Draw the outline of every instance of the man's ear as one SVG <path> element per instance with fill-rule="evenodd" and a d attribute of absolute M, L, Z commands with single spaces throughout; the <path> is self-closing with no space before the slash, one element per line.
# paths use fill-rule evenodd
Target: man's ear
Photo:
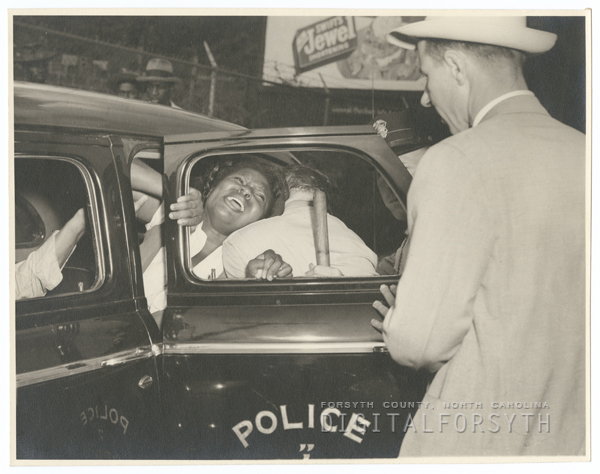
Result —
<path fill-rule="evenodd" d="M 460 86 L 464 85 L 467 79 L 466 71 L 467 67 L 466 60 L 466 56 L 462 52 L 454 50 L 445 51 L 443 59 L 447 67 L 449 67 L 452 75 L 457 82 Z"/>

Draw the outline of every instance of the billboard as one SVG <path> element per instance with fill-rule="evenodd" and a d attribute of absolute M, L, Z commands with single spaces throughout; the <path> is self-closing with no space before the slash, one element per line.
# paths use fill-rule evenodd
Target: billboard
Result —
<path fill-rule="evenodd" d="M 342 59 L 353 53 L 356 49 L 358 44 L 354 18 L 350 16 L 339 16 L 326 19 L 297 30 L 293 44 L 293 50 L 296 70 L 300 72 L 305 72 L 313 69 Z"/>
<path fill-rule="evenodd" d="M 422 19 L 422 17 L 408 17 L 392 16 L 372 17 L 334 16 L 330 17 L 269 17 L 267 21 L 263 78 L 269 81 L 292 84 L 299 86 L 338 89 L 423 90 L 425 83 L 420 74 L 417 54 L 390 44 L 385 39 L 389 31 L 405 24 Z"/>

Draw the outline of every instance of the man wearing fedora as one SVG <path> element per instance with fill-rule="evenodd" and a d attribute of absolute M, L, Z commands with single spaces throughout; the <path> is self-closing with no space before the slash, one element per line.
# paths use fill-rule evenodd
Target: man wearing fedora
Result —
<path fill-rule="evenodd" d="M 147 64 L 146 69 L 144 74 L 137 77 L 137 82 L 142 84 L 145 88 L 148 102 L 169 106 L 176 108 L 180 108 L 172 102 L 171 98 L 174 86 L 181 82 L 179 78 L 174 76 L 173 67 L 170 61 L 159 58 L 153 58 Z"/>
<path fill-rule="evenodd" d="M 556 35 L 526 27 L 526 17 L 488 17 L 431 17 L 390 31 L 387 41 L 400 46 L 417 50 L 427 83 L 420 103 L 435 107 L 454 135 L 429 149 L 420 161 L 408 195 L 409 239 L 403 274 L 396 288 L 381 287 L 389 308 L 379 301 L 373 304 L 385 319 L 372 322 L 382 333 L 392 358 L 401 364 L 435 373 L 419 411 L 403 427 L 406 433 L 400 452 L 402 456 L 586 455 L 586 332 L 585 135 L 553 119 L 528 89 L 521 70 L 526 56 L 549 51 L 556 41 Z"/>
<path fill-rule="evenodd" d="M 138 99 L 138 87 L 137 80 L 138 74 L 124 69 L 110 81 L 111 90 L 120 97 L 130 99 Z"/>

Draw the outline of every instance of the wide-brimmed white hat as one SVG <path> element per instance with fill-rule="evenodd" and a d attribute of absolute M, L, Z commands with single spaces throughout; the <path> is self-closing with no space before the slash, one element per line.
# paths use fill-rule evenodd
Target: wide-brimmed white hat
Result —
<path fill-rule="evenodd" d="M 428 38 L 433 38 L 493 45 L 510 48 L 533 54 L 543 53 L 551 49 L 554 45 L 557 38 L 556 34 L 526 27 L 526 16 L 512 16 L 508 17 L 492 16 L 471 16 L 467 17 L 447 16 L 443 17 L 429 16 L 425 20 L 402 26 L 389 32 L 386 38 L 390 43 L 404 48 L 414 50 L 419 39 Z"/>
<path fill-rule="evenodd" d="M 138 76 L 137 79 L 138 82 L 157 82 L 178 83 L 181 81 L 178 77 L 174 76 L 173 67 L 170 61 L 159 58 L 153 58 L 147 64 L 144 75 Z"/>

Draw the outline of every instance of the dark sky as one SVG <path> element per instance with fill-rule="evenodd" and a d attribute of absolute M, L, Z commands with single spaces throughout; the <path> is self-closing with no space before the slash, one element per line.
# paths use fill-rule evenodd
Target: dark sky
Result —
<path fill-rule="evenodd" d="M 266 17 L 232 17 L 174 16 L 170 17 L 158 16 L 52 16 L 34 17 L 15 17 L 15 22 L 24 22 L 46 27 L 50 29 L 129 47 L 142 48 L 146 51 L 189 60 L 197 53 L 199 62 L 206 65 L 210 64 L 203 46 L 203 41 L 207 41 L 219 66 L 223 68 L 254 75 L 261 74 Z M 35 36 L 43 36 L 43 33 L 28 31 L 17 26 L 15 30 L 15 42 L 38 40 Z M 78 45 L 72 41 L 72 54 L 78 54 L 77 48 L 90 48 L 87 44 Z M 50 42 L 57 39 L 48 36 Z"/>

